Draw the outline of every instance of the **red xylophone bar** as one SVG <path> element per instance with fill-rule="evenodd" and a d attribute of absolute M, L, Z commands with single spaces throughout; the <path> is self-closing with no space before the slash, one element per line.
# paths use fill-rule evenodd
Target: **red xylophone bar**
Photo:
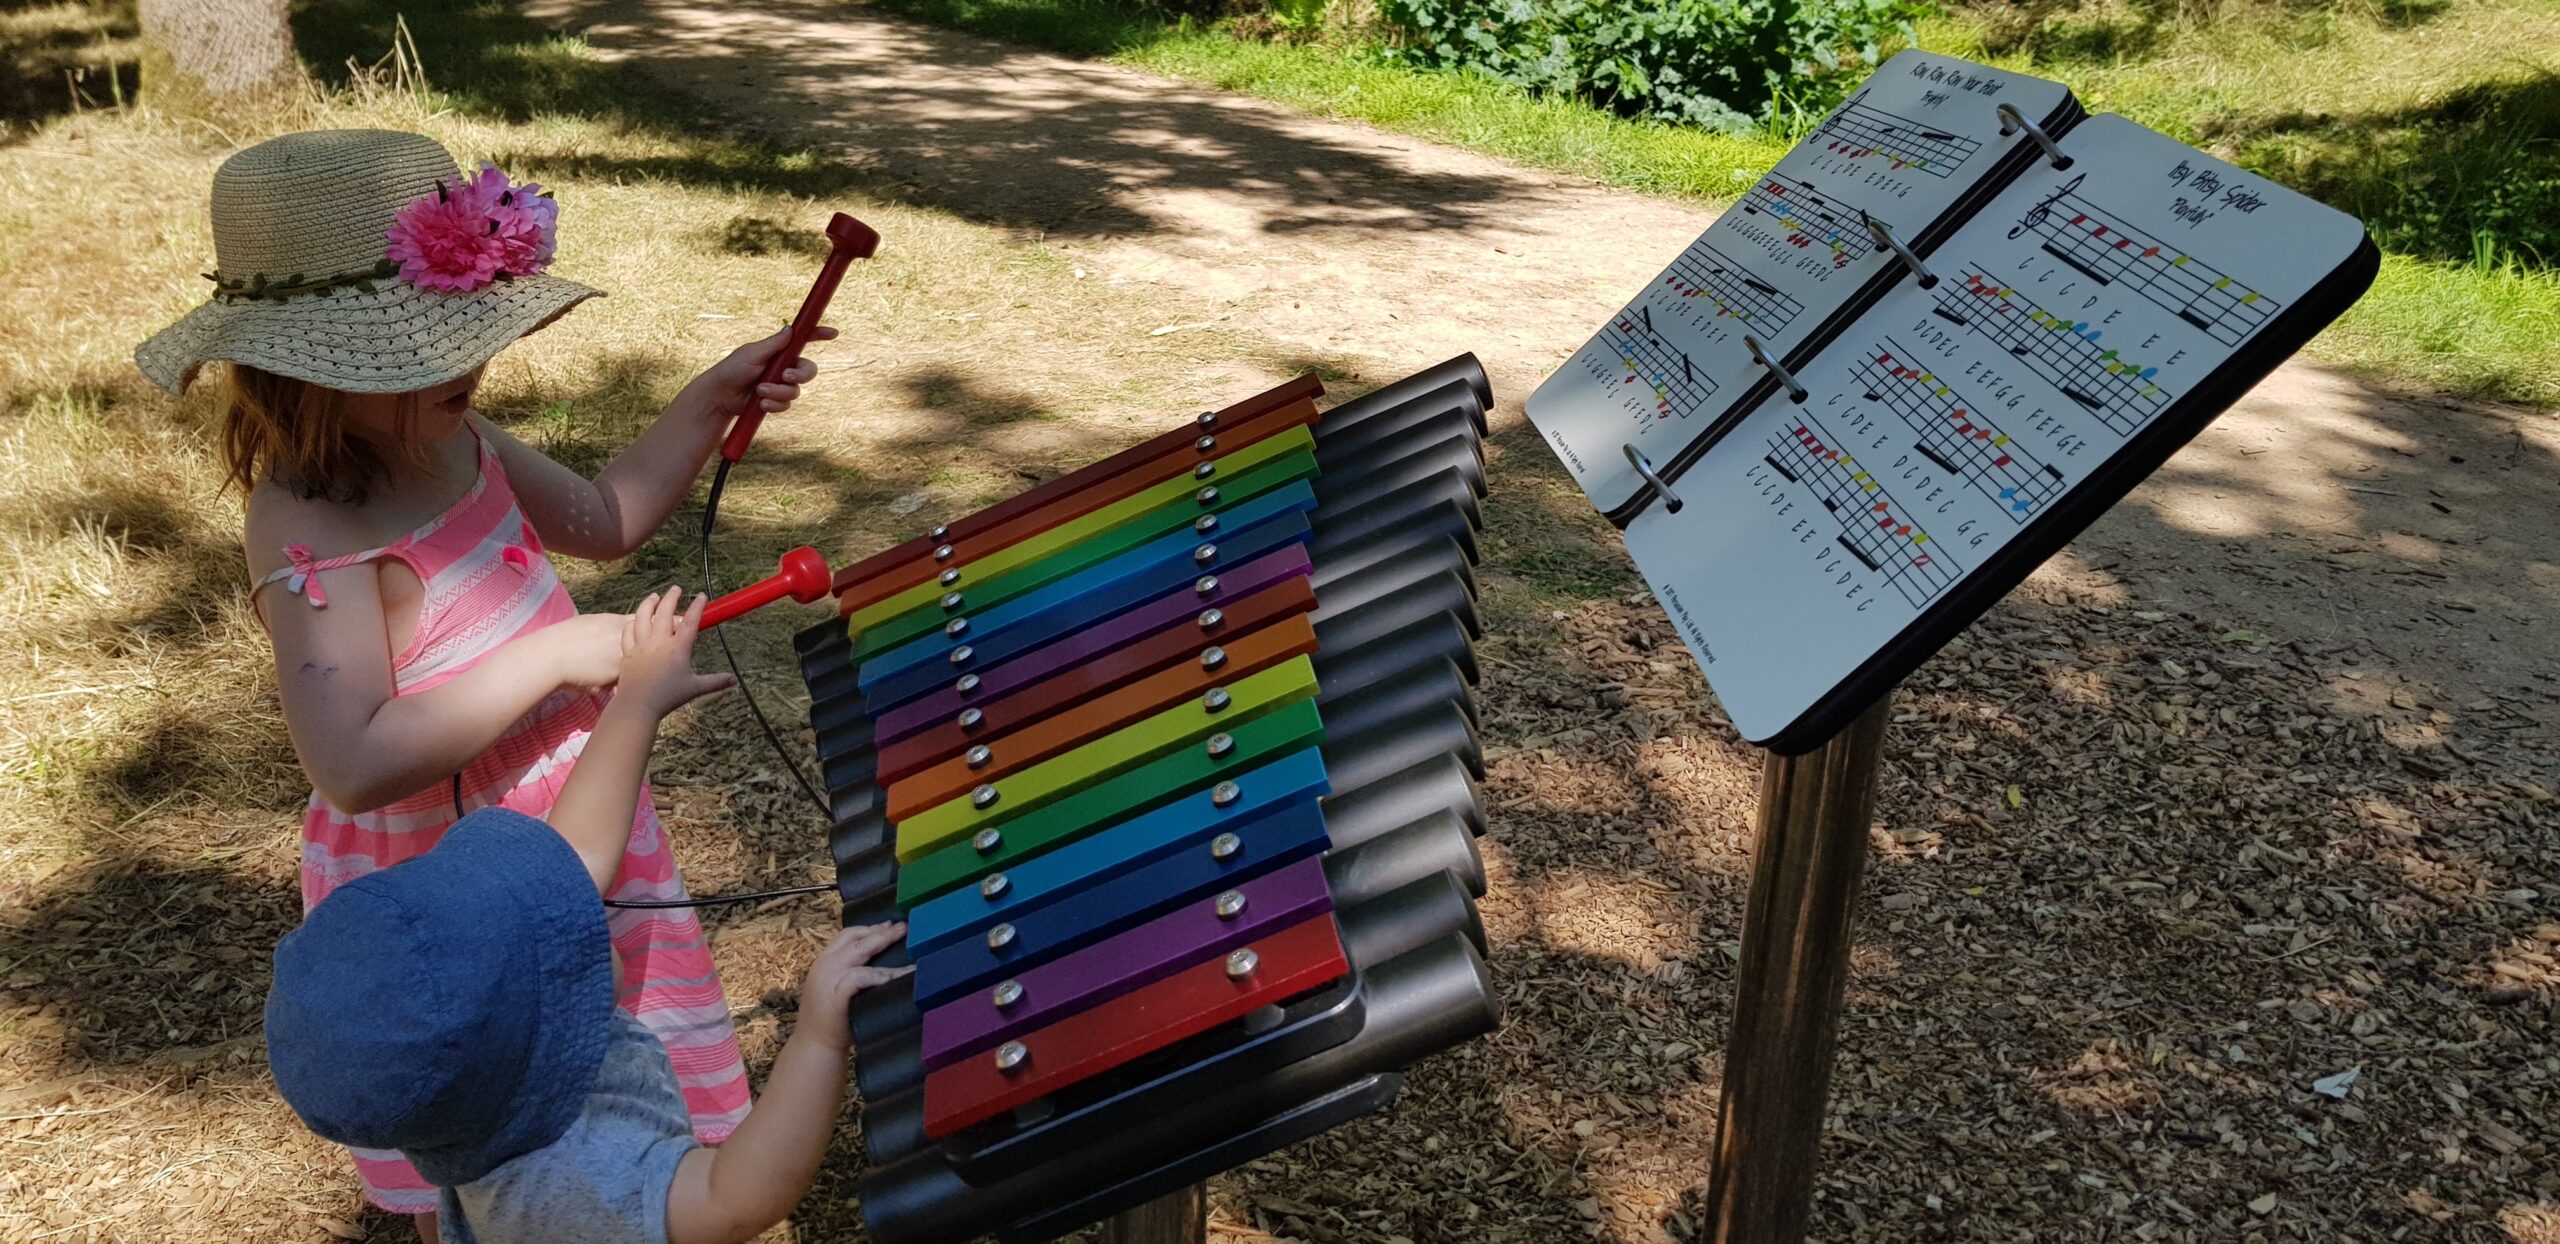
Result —
<path fill-rule="evenodd" d="M 847 614 L 931 579 L 942 567 L 965 563 L 974 551 L 993 551 L 1166 481 L 1193 463 L 1317 420 L 1313 399 L 1323 388 L 1313 376 L 1304 376 L 1205 416 L 1192 425 L 1146 441 L 964 517 L 838 572 L 835 583 L 841 611 Z M 1215 438 L 1209 450 L 1199 448 L 1203 435 Z M 934 556 L 944 546 L 953 551 L 944 558 Z"/>

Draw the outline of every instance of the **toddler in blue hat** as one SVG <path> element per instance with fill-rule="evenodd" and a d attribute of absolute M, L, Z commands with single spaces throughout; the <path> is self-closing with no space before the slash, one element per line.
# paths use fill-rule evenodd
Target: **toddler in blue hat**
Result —
<path fill-rule="evenodd" d="M 698 1145 L 665 1047 L 614 1001 L 615 959 L 601 899 L 620 868 L 655 730 L 666 713 L 733 680 L 693 673 L 690 656 L 702 608 L 673 589 L 646 599 L 626 624 L 618 686 L 546 823 L 497 808 L 464 818 L 427 854 L 341 886 L 280 944 L 265 1021 L 271 1065 L 283 1097 L 318 1135 L 353 1146 L 397 1150 L 440 1189 L 439 1231 L 445 1244 L 620 1244 L 623 1240 L 696 1244 L 748 1240 L 783 1219 L 808 1189 L 837 1117 L 849 1052 L 849 997 L 903 973 L 869 963 L 904 934 L 902 924 L 845 929 L 822 952 L 804 981 L 798 1020 L 749 1116 L 718 1149 Z"/>

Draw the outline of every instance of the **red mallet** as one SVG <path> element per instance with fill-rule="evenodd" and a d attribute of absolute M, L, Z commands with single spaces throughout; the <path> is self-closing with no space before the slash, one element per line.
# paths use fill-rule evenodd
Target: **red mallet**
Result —
<path fill-rule="evenodd" d="M 744 456 L 764 416 L 757 390 L 764 384 L 777 383 L 809 342 L 852 259 L 872 257 L 881 241 L 876 231 L 845 213 L 836 213 L 825 230 L 832 247 L 817 278 L 790 327 L 786 343 L 768 365 L 730 431 L 721 451 L 722 457 L 733 464 Z"/>
<path fill-rule="evenodd" d="M 782 555 L 777 574 L 722 596 L 707 605 L 701 623 L 702 628 L 708 628 L 787 596 L 803 603 L 815 602 L 829 595 L 831 575 L 826 562 L 815 549 L 803 545 Z"/>

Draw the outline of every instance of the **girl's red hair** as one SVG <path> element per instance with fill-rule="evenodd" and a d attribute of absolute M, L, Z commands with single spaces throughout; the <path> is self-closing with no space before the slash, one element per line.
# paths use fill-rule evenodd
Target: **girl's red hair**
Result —
<path fill-rule="evenodd" d="M 382 445 L 349 432 L 346 416 L 349 394 L 244 364 L 231 363 L 223 405 L 221 441 L 228 482 L 245 493 L 271 480 L 304 497 L 360 505 L 385 476 L 388 464 Z M 408 446 L 415 415 L 415 395 L 400 394 L 396 426 L 399 445 Z"/>

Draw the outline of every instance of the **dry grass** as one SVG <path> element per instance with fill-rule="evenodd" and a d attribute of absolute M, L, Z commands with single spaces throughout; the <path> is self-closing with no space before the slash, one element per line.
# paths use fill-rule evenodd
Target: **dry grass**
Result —
<path fill-rule="evenodd" d="M 202 395 L 171 401 L 130 367 L 132 344 L 200 299 L 211 250 L 202 197 L 214 166 L 234 147 L 289 128 L 377 125 L 425 130 L 465 159 L 491 158 L 556 188 L 567 219 L 559 271 L 610 291 L 494 365 L 482 409 L 571 463 L 597 466 L 710 359 L 789 315 L 814 265 L 805 250 L 830 209 L 855 211 L 890 241 L 840 294 L 831 319 L 845 330 L 808 402 L 768 426 L 723 506 L 722 577 L 735 583 L 796 542 L 854 551 L 892 540 L 910 523 L 1020 490 L 1025 462 L 1053 471 L 1126 440 L 1149 413 L 1252 387 L 1284 373 L 1214 329 L 1150 336 L 1152 327 L 1204 318 L 1139 288 L 1086 277 L 1039 248 L 869 195 L 854 169 L 616 120 L 485 121 L 444 111 L 435 96 L 373 80 L 218 128 L 108 111 L 61 119 L 0 154 L 0 490 L 0 610 L 20 622 L 0 636 L 0 1239 L 308 1238 L 400 1230 L 360 1213 L 349 1170 L 297 1127 L 265 1085 L 257 1025 L 267 949 L 291 924 L 301 778 L 272 702 L 268 648 L 245 604 L 236 499 L 219 491 Z M 731 698 L 676 721 L 656 766 L 662 800 L 700 890 L 808 881 L 822 854 L 820 829 Z M 770 1057 L 781 1001 L 831 912 L 805 901 L 766 911 L 724 910 L 711 923 L 754 1059 Z M 670 579 L 697 583 L 690 511 L 626 563 L 562 568 L 585 608 L 613 608 Z M 776 718 L 806 719 L 786 640 L 808 617 L 783 611 L 732 629 Z"/>
<path fill-rule="evenodd" d="M 793 248 L 836 206 L 865 215 L 890 241 L 838 303 L 847 334 L 806 406 L 769 426 L 724 508 L 723 575 L 734 581 L 794 542 L 852 555 L 1318 361 L 1224 330 L 1151 331 L 1213 318 L 1181 293 L 1082 274 L 1041 246 L 906 206 L 854 169 L 607 113 L 466 108 L 368 88 L 222 132 L 122 114 L 62 120 L 0 152 L 0 596 L 15 624 L 0 639 L 0 1241 L 402 1240 L 404 1227 L 359 1212 L 351 1174 L 271 1097 L 256 1027 L 268 948 L 293 922 L 294 818 L 303 790 L 268 692 L 264 642 L 242 609 L 236 509 L 213 488 L 200 407 L 151 393 L 124 361 L 132 342 L 199 297 L 205 180 L 230 146 L 294 124 L 401 124 L 556 185 L 568 218 L 561 270 L 614 292 L 508 354 L 490 379 L 488 410 L 573 463 L 598 462 L 691 371 L 794 305 L 812 263 Z M 1824 1240 L 2440 1240 L 2560 1244 L 2560 1108 L 2559 801 L 2545 687 L 2474 698 L 2411 682 L 2358 646 L 2312 644 L 2246 617 L 2181 616 L 2144 605 L 2178 567 L 2090 567 L 2065 556 L 1915 679 L 1896 719 L 1815 1227 Z M 1586 505 L 1513 416 L 1497 428 L 1485 592 L 1493 968 L 1511 1009 L 1503 1032 L 1417 1069 L 1402 1105 L 1217 1182 L 1220 1239 L 1346 1243 L 1694 1239 L 1719 1081 L 1755 767 Z M 662 804 L 695 885 L 707 892 L 821 876 L 822 838 L 732 698 L 680 717 L 655 763 Z M 825 904 L 716 913 L 715 946 L 754 1066 L 769 1058 Z M 690 537 L 672 534 L 622 565 L 564 567 L 583 605 L 610 608 L 689 568 Z M 789 1238 L 856 1240 L 858 1148 L 849 1128 Z M 785 640 L 802 615 L 768 614 L 741 627 L 742 657 L 779 720 L 802 710 Z M 2344 1103 L 2310 1095 L 2307 1081 L 2356 1064 L 2368 1077 Z M 2200 555 L 2253 564 L 2298 556 L 2233 539 Z M 541 71 L 575 81 L 578 44 L 540 43 Z"/>

